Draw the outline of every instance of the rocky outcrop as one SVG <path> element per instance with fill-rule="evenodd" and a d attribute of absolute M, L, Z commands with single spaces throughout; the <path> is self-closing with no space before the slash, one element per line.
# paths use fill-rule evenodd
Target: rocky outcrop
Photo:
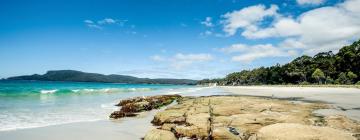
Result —
<path fill-rule="evenodd" d="M 156 114 L 152 122 L 155 125 L 159 126 L 158 129 L 173 133 L 178 138 L 204 139 L 225 140 L 246 140 L 279 139 L 325 139 L 329 137 L 335 138 L 354 139 L 360 131 L 358 123 L 341 117 L 327 117 L 315 115 L 312 112 L 317 109 L 330 108 L 326 105 L 321 103 L 306 103 L 292 102 L 288 100 L 245 96 L 212 96 L 208 97 L 199 97 L 197 98 L 185 97 L 176 105 L 170 107 L 163 111 Z M 281 135 L 287 131 L 287 127 L 290 130 L 289 135 Z M 279 131 L 269 131 L 277 129 Z M 296 135 L 291 135 L 294 133 L 299 133 Z M 313 134 L 318 132 L 320 135 Z M 338 134 L 337 137 L 331 137 Z M 297 131 L 299 129 L 304 131 Z M 275 124 L 281 124 L 280 126 Z M 278 135 L 274 133 L 279 133 Z"/>
<path fill-rule="evenodd" d="M 276 139 L 283 140 L 315 140 L 313 139 L 320 140 L 356 140 L 356 138 L 352 136 L 350 132 L 343 131 L 329 127 L 326 127 L 312 126 L 300 124 L 290 123 L 277 123 L 279 124 L 275 124 L 263 127 L 258 131 L 257 135 L 257 139 L 266 140 L 272 140 Z"/>
<path fill-rule="evenodd" d="M 179 95 L 157 95 L 159 96 L 139 97 L 134 98 L 130 99 L 122 100 L 115 106 L 121 106 L 121 107 L 120 111 L 115 111 L 108 117 L 116 119 L 124 117 L 130 117 L 137 116 L 137 113 L 144 111 L 148 111 L 154 109 L 159 109 L 160 107 L 168 105 L 172 103 L 173 101 L 181 99 L 181 96 Z"/>
<path fill-rule="evenodd" d="M 158 129 L 154 129 L 150 131 L 145 135 L 144 140 L 177 140 L 177 139 L 173 133 L 169 131 L 165 130 Z"/>

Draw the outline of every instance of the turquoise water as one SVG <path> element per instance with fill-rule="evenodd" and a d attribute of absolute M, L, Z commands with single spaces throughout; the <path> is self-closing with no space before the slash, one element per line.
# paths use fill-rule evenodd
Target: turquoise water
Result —
<path fill-rule="evenodd" d="M 75 122 L 92 121 L 107 119 L 109 114 L 113 111 L 119 109 L 113 105 L 121 99 L 136 96 L 142 96 L 162 94 L 169 94 L 180 93 L 186 89 L 191 89 L 195 87 L 191 86 L 169 85 L 128 84 L 100 83 L 65 82 L 26 81 L 25 81 L 0 81 L 0 131 L 13 130 L 17 129 L 38 127 Z"/>

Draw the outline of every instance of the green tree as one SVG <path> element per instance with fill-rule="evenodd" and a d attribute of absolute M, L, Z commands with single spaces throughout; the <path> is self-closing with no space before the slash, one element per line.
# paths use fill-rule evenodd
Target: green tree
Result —
<path fill-rule="evenodd" d="M 356 85 L 360 85 L 360 81 L 359 80 L 356 84 Z"/>
<path fill-rule="evenodd" d="M 325 78 L 325 74 L 322 72 L 323 71 L 317 68 L 313 73 L 312 76 L 312 78 L 316 79 L 316 81 L 320 84 L 323 82 L 321 81 Z"/>
<path fill-rule="evenodd" d="M 311 75 L 312 73 L 315 69 L 314 64 L 315 64 L 312 57 L 305 55 L 302 56 L 295 59 L 289 63 L 284 65 L 283 68 L 285 72 L 285 75 L 284 79 L 286 83 L 294 83 L 292 84 L 300 83 L 304 81 L 308 81 L 310 79 L 308 79 Z"/>
<path fill-rule="evenodd" d="M 325 82 L 325 84 L 333 84 L 334 82 L 334 80 L 329 76 L 327 76 Z"/>
<path fill-rule="evenodd" d="M 313 57 L 313 60 L 316 66 L 314 67 L 321 69 L 324 73 L 326 75 L 331 77 L 333 76 L 337 76 L 335 63 L 335 56 L 332 51 L 328 51 L 330 52 L 321 52 L 317 54 Z"/>
<path fill-rule="evenodd" d="M 351 83 L 351 84 L 355 82 L 355 80 L 358 76 L 352 72 L 350 70 L 347 74 L 348 80 L 349 78 L 349 83 Z"/>
<path fill-rule="evenodd" d="M 335 61 L 336 70 L 339 72 L 346 72 L 351 71 L 358 75 L 360 74 L 360 40 L 359 40 L 350 45 L 342 47 L 336 55 L 335 57 L 336 63 Z M 358 78 L 357 80 L 359 80 Z"/>
<path fill-rule="evenodd" d="M 347 84 L 348 82 L 348 78 L 346 74 L 347 73 L 341 72 L 339 75 L 337 81 L 336 79 L 336 83 L 341 84 Z"/>
<path fill-rule="evenodd" d="M 350 45 L 342 47 L 336 55 L 332 51 L 326 52 L 321 52 L 312 57 L 304 55 L 299 57 L 288 63 L 283 65 L 278 64 L 274 66 L 257 68 L 250 70 L 243 70 L 239 72 L 229 73 L 225 78 L 217 79 L 206 79 L 198 82 L 201 84 L 204 83 L 217 83 L 220 85 L 246 85 L 269 84 L 302 84 L 315 83 L 336 84 L 352 84 L 360 80 L 360 40 L 359 40 Z"/>

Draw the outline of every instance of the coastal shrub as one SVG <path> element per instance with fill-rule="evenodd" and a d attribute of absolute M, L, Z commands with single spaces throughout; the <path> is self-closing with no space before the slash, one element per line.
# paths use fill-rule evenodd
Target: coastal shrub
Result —
<path fill-rule="evenodd" d="M 334 80 L 329 76 L 327 76 L 325 82 L 325 84 L 333 84 L 334 82 Z"/>
<path fill-rule="evenodd" d="M 347 74 L 348 79 L 349 77 L 349 82 L 352 83 L 353 83 L 353 82 L 358 76 L 351 71 L 350 70 Z"/>
<path fill-rule="evenodd" d="M 322 81 L 325 77 L 325 75 L 321 69 L 317 68 L 312 74 L 312 78 L 316 79 L 316 81 L 320 84 L 322 84 Z"/>
<path fill-rule="evenodd" d="M 336 79 L 334 82 L 334 84 L 339 85 L 337 84 L 341 84 L 339 80 L 340 79 Z"/>
<path fill-rule="evenodd" d="M 356 85 L 360 85 L 360 81 L 359 80 L 356 84 Z"/>
<path fill-rule="evenodd" d="M 346 74 L 347 73 L 341 72 L 339 75 L 337 81 L 336 79 L 337 83 L 342 84 L 350 84 L 348 82 L 349 80 Z"/>
<path fill-rule="evenodd" d="M 304 81 L 298 84 L 302 85 L 310 85 L 310 83 L 306 81 Z"/>

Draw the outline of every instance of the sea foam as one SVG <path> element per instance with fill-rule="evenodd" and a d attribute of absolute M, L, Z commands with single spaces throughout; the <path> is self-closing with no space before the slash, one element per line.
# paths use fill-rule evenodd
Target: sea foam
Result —
<path fill-rule="evenodd" d="M 57 92 L 59 90 L 54 89 L 56 90 L 41 90 L 40 93 L 43 94 L 51 94 Z"/>

